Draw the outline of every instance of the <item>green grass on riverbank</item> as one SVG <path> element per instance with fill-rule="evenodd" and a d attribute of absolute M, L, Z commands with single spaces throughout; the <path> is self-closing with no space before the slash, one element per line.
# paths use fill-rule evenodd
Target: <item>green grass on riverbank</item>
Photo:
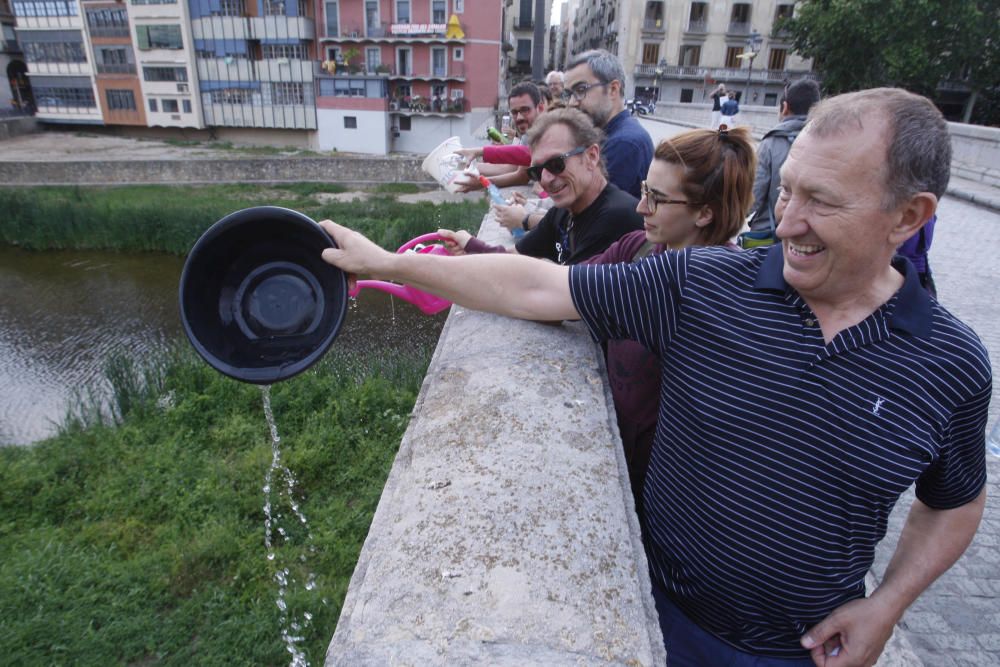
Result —
<path fill-rule="evenodd" d="M 71 422 L 59 436 L 34 446 L 0 448 L 0 654 L 6 664 L 279 665 L 290 661 L 281 639 L 275 568 L 285 564 L 300 583 L 289 590 L 289 609 L 314 613 L 303 644 L 312 665 L 322 664 L 355 563 L 430 357 L 429 348 L 386 358 L 349 358 L 329 354 L 317 368 L 273 387 L 272 401 L 282 445 L 283 460 L 297 477 L 296 491 L 317 551 L 307 552 L 301 531 L 279 546 L 276 562 L 265 558 L 262 485 L 272 454 L 259 388 L 224 378 L 184 351 L 150 374 L 118 364 L 111 375 L 116 389 L 117 426 Z M 306 568 L 317 575 L 318 590 L 305 592 Z M 133 380 L 146 375 L 149 390 Z M 287 509 L 284 524 L 295 523 Z M 304 568 L 297 556 L 308 555 Z"/>
<path fill-rule="evenodd" d="M 343 185 L 303 184 L 269 185 L 233 184 L 197 186 L 43 187 L 18 188 L 0 186 L 0 241 L 34 250 L 59 249 L 104 249 L 120 251 L 157 251 L 183 255 L 212 223 L 234 211 L 251 206 L 274 205 L 295 209 L 317 220 L 328 218 L 362 232 L 384 247 L 393 248 L 414 237 L 441 228 L 477 230 L 488 207 L 485 200 L 437 205 L 427 202 L 413 204 L 401 203 L 395 198 L 398 188 L 379 187 L 368 199 L 348 202 L 324 201 L 320 194 L 344 192 Z"/>

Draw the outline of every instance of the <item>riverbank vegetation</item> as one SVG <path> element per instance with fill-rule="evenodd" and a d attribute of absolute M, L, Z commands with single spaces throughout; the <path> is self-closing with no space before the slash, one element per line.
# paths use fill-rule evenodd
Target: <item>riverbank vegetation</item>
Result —
<path fill-rule="evenodd" d="M 113 419 L 98 417 L 98 407 L 83 405 L 58 436 L 33 446 L 0 448 L 0 647 L 6 664 L 53 664 L 276 665 L 290 662 L 282 640 L 275 567 L 289 567 L 297 582 L 288 589 L 289 610 L 301 624 L 307 610 L 312 616 L 302 645 L 311 664 L 322 664 L 355 563 L 430 357 L 431 349 L 368 357 L 329 355 L 310 371 L 272 387 L 272 404 L 282 445 L 282 460 L 296 477 L 295 495 L 307 520 L 313 551 L 292 512 L 285 508 L 288 542 L 277 541 L 277 559 L 268 561 L 264 544 L 264 479 L 273 455 L 259 388 L 225 378 L 197 360 L 191 352 L 180 349 L 166 359 L 140 367 L 119 358 L 109 365 L 109 378 L 114 386 Z M 316 590 L 305 590 L 309 572 L 316 574 Z"/>
<path fill-rule="evenodd" d="M 214 372 L 183 345 L 162 359 L 112 359 L 105 372 L 114 394 L 110 404 L 82 396 L 58 436 L 32 446 L 0 448 L 0 654 L 8 664 L 152 665 L 287 665 L 277 576 L 285 566 L 295 582 L 287 591 L 288 614 L 301 625 L 302 646 L 311 665 L 322 664 L 357 559 L 431 355 L 431 347 L 330 354 L 316 367 L 272 388 L 272 404 L 282 445 L 282 460 L 296 477 L 295 496 L 309 524 L 305 532 L 286 506 L 287 540 L 275 534 L 276 559 L 268 560 L 264 542 L 264 480 L 273 456 L 259 387 L 242 384 Z M 265 204 L 294 208 L 317 220 L 328 217 L 361 231 L 388 249 L 436 228 L 477 229 L 487 206 L 483 200 L 461 204 L 402 203 L 398 198 L 413 188 L 381 187 L 354 201 L 335 201 L 343 186 L 304 184 L 269 186 L 237 185 L 0 188 L 0 241 L 33 250 L 86 249 L 184 254 L 213 222 L 238 209 Z M 305 590 L 310 573 L 316 576 L 316 589 Z"/>
<path fill-rule="evenodd" d="M 384 186 L 347 201 L 337 201 L 336 196 L 345 194 L 346 187 L 335 184 L 296 183 L 264 186 L 255 184 L 222 184 L 199 186 L 173 186 L 161 185 L 105 187 L 59 186 L 22 188 L 0 187 L 0 241 L 34 250 L 63 249 L 101 249 L 138 252 L 155 251 L 184 255 L 211 224 L 234 211 L 251 206 L 274 205 L 295 209 L 317 220 L 329 218 L 365 234 L 384 247 L 394 249 L 409 239 L 441 228 L 477 230 L 488 207 L 484 198 L 460 203 L 435 204 L 428 202 L 404 203 L 396 196 L 414 189 Z"/>

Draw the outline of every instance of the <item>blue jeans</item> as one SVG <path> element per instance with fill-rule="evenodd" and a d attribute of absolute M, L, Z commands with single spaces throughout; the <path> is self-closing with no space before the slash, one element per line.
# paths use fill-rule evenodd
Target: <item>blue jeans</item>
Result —
<path fill-rule="evenodd" d="M 757 656 L 737 650 L 709 633 L 687 618 L 681 610 L 668 599 L 658 586 L 653 585 L 653 593 L 667 654 L 667 667 L 815 667 L 811 658 L 789 659 Z"/>

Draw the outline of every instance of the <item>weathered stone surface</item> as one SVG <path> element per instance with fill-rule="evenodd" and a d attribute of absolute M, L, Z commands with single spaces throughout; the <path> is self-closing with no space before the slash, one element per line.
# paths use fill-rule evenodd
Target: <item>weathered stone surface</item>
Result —
<path fill-rule="evenodd" d="M 327 658 L 327 665 L 516 665 L 663 664 L 665 658 L 614 414 L 599 351 L 578 323 L 555 325 L 518 321 L 453 306 L 359 560 Z"/>

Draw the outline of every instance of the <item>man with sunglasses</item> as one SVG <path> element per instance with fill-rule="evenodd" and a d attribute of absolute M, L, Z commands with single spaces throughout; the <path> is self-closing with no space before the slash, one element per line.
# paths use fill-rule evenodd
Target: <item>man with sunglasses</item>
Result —
<path fill-rule="evenodd" d="M 565 82 L 563 98 L 570 107 L 578 108 L 589 116 L 596 126 L 604 131 L 605 139 L 601 147 L 610 182 L 638 199 L 641 195 L 640 184 L 646 179 L 648 167 L 653 157 L 654 147 L 649 134 L 625 107 L 625 73 L 619 58 L 604 50 L 591 50 L 579 54 L 570 61 L 564 76 Z"/>
<path fill-rule="evenodd" d="M 947 122 L 929 100 L 900 89 L 881 88 L 834 96 L 814 106 L 781 171 L 782 190 L 775 210 L 781 244 L 738 253 L 713 247 L 668 251 L 632 264 L 563 267 L 511 257 L 463 258 L 388 252 L 329 220 L 321 223 L 338 245 L 321 251 L 324 260 L 345 270 L 414 285 L 467 307 L 527 319 L 582 319 L 596 339 L 635 339 L 659 355 L 662 374 L 658 426 L 645 485 L 645 543 L 667 653 L 676 664 L 770 667 L 852 667 L 874 664 L 908 606 L 963 554 L 977 531 L 986 501 L 986 429 L 993 384 L 988 352 L 975 333 L 924 291 L 912 263 L 895 255 L 897 246 L 922 230 L 947 188 L 952 154 Z M 891 559 L 874 591 L 866 595 L 865 582 L 894 506 L 911 485 L 916 492 Z"/>
<path fill-rule="evenodd" d="M 576 264 L 603 251 L 626 233 L 642 229 L 643 218 L 636 210 L 638 200 L 609 182 L 601 162 L 601 131 L 594 127 L 588 116 L 575 109 L 563 109 L 545 113 L 536 123 L 526 138 L 531 151 L 532 165 L 525 171 L 545 189 L 554 204 L 536 226 L 516 243 L 515 253 L 550 260 L 558 264 Z M 442 233 L 450 239 L 454 250 L 472 254 L 507 251 L 503 247 L 487 245 L 464 231 Z"/>

